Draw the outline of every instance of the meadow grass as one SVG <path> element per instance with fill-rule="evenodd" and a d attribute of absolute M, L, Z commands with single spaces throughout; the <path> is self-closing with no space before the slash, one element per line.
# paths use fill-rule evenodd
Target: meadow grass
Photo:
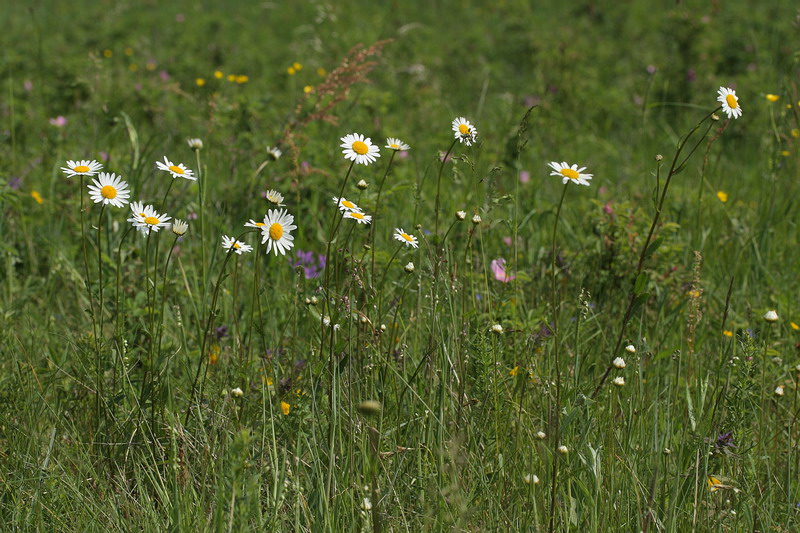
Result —
<path fill-rule="evenodd" d="M 60 2 L 16 3 L 3 10 L 0 189 L 0 521 L 7 530 L 66 531 L 795 531 L 798 527 L 798 340 L 797 163 L 800 122 L 796 5 L 773 1 L 753 10 L 748 2 L 491 2 L 308 2 Z M 65 177 L 66 160 L 95 160 L 124 179 L 147 213 L 91 202 L 91 176 Z M 340 139 L 353 132 L 371 138 L 381 156 L 366 166 L 344 159 Z M 565 161 L 593 175 L 588 188 L 552 175 L 549 163 Z M 716 101 L 718 87 L 734 87 L 744 114 L 731 120 Z M 339 211 L 332 198 L 345 197 L 373 219 L 367 225 Z M 155 166 L 165 158 L 193 172 L 195 180 L 174 177 Z M 286 255 L 274 252 L 276 221 L 294 240 Z M 460 139 L 450 127 L 458 116 L 470 121 L 471 129 Z M 147 226 L 171 216 L 159 231 L 140 232 L 128 220 Z M 409 144 L 408 151 L 384 148 L 388 136 Z M 294 231 L 275 216 L 284 209 L 294 217 Z"/>

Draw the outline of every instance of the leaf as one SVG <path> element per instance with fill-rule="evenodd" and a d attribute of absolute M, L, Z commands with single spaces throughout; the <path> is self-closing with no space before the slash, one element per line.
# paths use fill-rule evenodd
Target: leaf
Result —
<path fill-rule="evenodd" d="M 638 296 L 644 292 L 647 286 L 648 276 L 645 272 L 641 272 L 638 276 L 635 282 L 634 289 L 634 294 Z"/>
<path fill-rule="evenodd" d="M 648 259 L 659 247 L 663 241 L 663 237 L 659 237 L 649 245 L 643 256 L 643 261 Z"/>

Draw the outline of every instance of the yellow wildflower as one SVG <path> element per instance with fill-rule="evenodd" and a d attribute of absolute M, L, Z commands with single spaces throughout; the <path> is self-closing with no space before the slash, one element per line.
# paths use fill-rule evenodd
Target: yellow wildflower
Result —
<path fill-rule="evenodd" d="M 207 81 L 203 78 L 197 78 L 196 81 L 196 85 L 200 87 L 201 87 L 205 86 L 206 82 Z"/>
<path fill-rule="evenodd" d="M 290 75 L 294 75 L 296 72 L 296 68 L 295 70 L 293 66 L 292 68 L 291 66 L 287 68 L 287 73 Z"/>
<path fill-rule="evenodd" d="M 800 330 L 800 326 L 797 324 L 793 322 L 790 322 L 790 325 L 793 330 Z"/>
<path fill-rule="evenodd" d="M 722 202 L 724 203 L 728 201 L 728 195 L 726 192 L 722 191 L 718 191 L 716 194 L 718 199 Z"/>
<path fill-rule="evenodd" d="M 235 77 L 235 82 L 238 84 L 243 84 L 248 82 L 250 78 L 246 75 L 239 75 Z"/>
<path fill-rule="evenodd" d="M 223 72 L 219 70 L 216 70 L 214 73 L 214 77 L 217 79 L 222 79 L 224 76 Z"/>
<path fill-rule="evenodd" d="M 791 152 L 787 150 L 784 150 L 780 152 L 783 157 L 788 157 L 791 153 Z"/>
<path fill-rule="evenodd" d="M 227 80 L 230 82 L 235 82 L 236 78 L 236 75 L 232 74 L 230 74 L 227 76 Z"/>
<path fill-rule="evenodd" d="M 290 404 L 284 401 L 281 401 L 281 409 L 284 415 L 289 415 L 291 406 L 290 405 Z"/>
<path fill-rule="evenodd" d="M 777 102 L 780 98 L 780 96 L 779 95 L 771 94 L 766 94 L 765 96 L 768 101 L 771 102 Z"/>
<path fill-rule="evenodd" d="M 723 330 L 723 335 L 727 337 L 731 337 L 733 336 L 733 332 L 730 330 Z"/>
<path fill-rule="evenodd" d="M 292 68 L 296 69 L 294 70 L 297 71 L 302 70 L 303 67 L 301 63 L 297 62 L 295 62 L 292 64 Z"/>
<path fill-rule="evenodd" d="M 722 488 L 730 488 L 723 484 L 721 480 L 713 476 L 708 476 L 707 482 L 710 492 L 714 492 Z"/>
<path fill-rule="evenodd" d="M 308 85 L 306 86 L 305 86 L 303 90 L 305 94 L 309 94 L 313 92 L 314 89 L 313 86 Z"/>
<path fill-rule="evenodd" d="M 509 371 L 509 375 L 513 377 L 517 376 L 519 372 L 519 366 L 516 366 Z"/>
<path fill-rule="evenodd" d="M 103 49 L 103 56 L 107 58 L 111 58 L 113 56 L 113 52 L 109 49 L 105 49 L 104 51 Z"/>
<path fill-rule="evenodd" d="M 30 193 L 32 198 L 39 204 L 43 204 L 43 199 L 40 194 L 39 192 L 34 190 Z"/>
<path fill-rule="evenodd" d="M 796 128 L 791 130 L 791 135 L 796 138 L 800 138 L 800 129 L 796 129 Z"/>
<path fill-rule="evenodd" d="M 211 349 L 210 353 L 209 354 L 209 364 L 214 365 L 217 363 L 220 352 L 220 347 L 218 344 L 214 344 Z"/>
<path fill-rule="evenodd" d="M 318 76 L 323 77 L 324 77 L 328 74 L 327 73 L 326 69 L 319 67 L 316 72 L 317 72 Z"/>
<path fill-rule="evenodd" d="M 134 54 L 134 50 L 130 47 L 126 47 L 124 51 L 124 54 L 129 57 L 133 55 Z"/>

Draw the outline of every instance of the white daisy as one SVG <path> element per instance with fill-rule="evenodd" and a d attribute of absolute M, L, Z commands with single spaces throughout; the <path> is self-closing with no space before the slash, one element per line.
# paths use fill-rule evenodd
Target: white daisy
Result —
<path fill-rule="evenodd" d="M 361 213 L 363 210 L 353 202 L 349 201 L 345 198 L 333 197 L 333 201 L 337 204 L 338 208 L 343 212 L 353 211 Z"/>
<path fill-rule="evenodd" d="M 152 205 L 142 206 L 141 202 L 135 202 L 131 204 L 133 216 L 127 220 L 132 223 L 134 227 L 141 231 L 142 235 L 148 235 L 151 231 L 158 232 L 160 228 L 164 228 L 170 226 L 169 220 L 172 218 L 164 214 L 160 214 L 156 212 Z"/>
<path fill-rule="evenodd" d="M 78 175 L 94 176 L 102 169 L 102 165 L 98 162 L 94 160 L 84 160 L 76 161 L 68 160 L 65 167 L 61 167 L 61 170 L 65 173 L 68 178 Z"/>
<path fill-rule="evenodd" d="M 283 202 L 284 198 L 282 194 L 275 190 L 270 189 L 263 195 L 269 202 L 274 204 L 279 207 L 283 207 L 284 206 Z"/>
<path fill-rule="evenodd" d="M 175 235 L 180 236 L 184 235 L 188 229 L 188 223 L 184 221 L 178 219 L 174 219 L 171 228 L 172 231 Z"/>
<path fill-rule="evenodd" d="M 262 244 L 267 243 L 266 252 L 268 254 L 274 250 L 275 255 L 285 255 L 287 250 L 291 249 L 294 245 L 293 240 L 293 236 L 289 233 L 297 228 L 293 223 L 295 218 L 285 210 L 276 210 L 270 209 L 264 218 L 264 225 L 261 229 L 262 233 Z"/>
<path fill-rule="evenodd" d="M 252 251 L 253 247 L 226 235 L 222 235 L 222 245 L 225 250 L 229 250 L 233 249 L 239 256 L 243 253 Z"/>
<path fill-rule="evenodd" d="M 550 175 L 562 178 L 562 183 L 565 184 L 570 180 L 581 185 L 589 186 L 589 180 L 591 180 L 593 176 L 592 174 L 585 174 L 581 172 L 587 167 L 583 167 L 579 168 L 575 163 L 571 166 L 564 162 L 552 162 L 548 164 L 553 170 Z"/>
<path fill-rule="evenodd" d="M 345 159 L 353 161 L 358 164 L 368 165 L 376 161 L 380 154 L 378 146 L 372 144 L 370 138 L 366 138 L 362 135 L 357 133 L 352 133 L 341 138 L 342 143 L 340 146 L 344 148 L 343 152 Z"/>
<path fill-rule="evenodd" d="M 359 224 L 367 224 L 371 223 L 372 216 L 366 215 L 359 211 L 346 211 L 343 216 L 345 218 L 355 219 Z"/>
<path fill-rule="evenodd" d="M 452 121 L 452 128 L 455 138 L 470 147 L 475 141 L 476 143 L 477 132 L 476 128 L 464 117 L 458 117 Z"/>
<path fill-rule="evenodd" d="M 386 148 L 397 151 L 406 151 L 410 149 L 409 145 L 396 138 L 387 138 L 386 142 L 387 142 Z"/>
<path fill-rule="evenodd" d="M 271 160 L 275 161 L 279 159 L 282 155 L 282 151 L 279 149 L 275 147 L 267 146 L 266 149 L 267 154 Z"/>
<path fill-rule="evenodd" d="M 113 173 L 100 172 L 98 178 L 93 178 L 93 183 L 88 185 L 90 197 L 95 203 L 102 203 L 106 205 L 110 204 L 116 207 L 120 208 L 129 202 L 129 198 L 130 194 L 127 183 Z"/>
<path fill-rule="evenodd" d="M 187 140 L 187 142 L 188 146 L 194 151 L 198 151 L 202 149 L 204 145 L 202 140 L 198 138 L 191 138 Z"/>
<path fill-rule="evenodd" d="M 735 119 L 742 115 L 742 110 L 738 102 L 738 98 L 734 90 L 724 87 L 720 87 L 718 91 L 718 96 L 717 100 L 722 104 L 722 109 L 727 115 L 729 119 L 733 118 Z"/>
<path fill-rule="evenodd" d="M 169 161 L 165 155 L 164 159 L 164 163 L 157 161 L 156 164 L 158 169 L 168 172 L 175 178 L 180 177 L 191 180 L 195 180 L 197 179 L 194 175 L 192 170 L 188 168 L 182 163 L 176 165 Z"/>
<path fill-rule="evenodd" d="M 397 227 L 395 230 L 394 238 L 399 241 L 405 244 L 414 248 L 418 248 L 418 241 L 416 237 L 412 235 L 405 233 L 403 229 Z"/>
<path fill-rule="evenodd" d="M 265 226 L 265 222 L 257 222 L 252 219 L 251 219 L 246 223 L 243 225 L 246 227 L 258 228 L 262 228 Z"/>

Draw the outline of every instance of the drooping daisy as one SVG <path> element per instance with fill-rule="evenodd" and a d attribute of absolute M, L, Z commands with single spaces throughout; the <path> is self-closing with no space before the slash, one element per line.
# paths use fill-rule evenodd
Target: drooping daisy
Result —
<path fill-rule="evenodd" d="M 239 255 L 243 253 L 252 251 L 253 247 L 226 235 L 222 235 L 222 245 L 224 249 L 229 251 L 233 248 L 233 251 Z"/>
<path fill-rule="evenodd" d="M 397 151 L 406 151 L 410 149 L 409 145 L 396 138 L 387 138 L 386 142 L 387 142 L 386 148 Z"/>
<path fill-rule="evenodd" d="M 264 197 L 271 203 L 279 207 L 283 207 L 284 205 L 283 203 L 284 199 L 283 195 L 275 190 L 271 189 L 264 193 Z"/>
<path fill-rule="evenodd" d="M 269 158 L 273 161 L 277 161 L 282 155 L 282 151 L 276 147 L 267 146 L 266 149 L 267 154 Z"/>
<path fill-rule="evenodd" d="M 246 227 L 258 228 L 262 228 L 265 226 L 265 222 L 256 222 L 255 220 L 251 219 L 246 223 L 243 225 Z"/>
<path fill-rule="evenodd" d="M 156 164 L 158 169 L 168 172 L 175 178 L 180 177 L 191 180 L 195 180 L 197 179 L 194 175 L 193 171 L 181 163 L 176 165 L 169 161 L 165 155 L 164 159 L 164 163 L 157 161 Z"/>
<path fill-rule="evenodd" d="M 550 175 L 562 178 L 562 183 L 565 184 L 570 181 L 582 185 L 589 186 L 589 180 L 591 180 L 593 176 L 592 174 L 585 174 L 581 172 L 587 167 L 583 167 L 579 168 L 575 163 L 571 166 L 564 162 L 552 162 L 548 164 L 553 170 Z"/>
<path fill-rule="evenodd" d="M 359 211 L 348 211 L 344 213 L 343 217 L 352 219 L 356 220 L 360 224 L 367 224 L 371 223 L 372 216 L 366 215 Z"/>
<path fill-rule="evenodd" d="M 76 161 L 68 160 L 66 163 L 67 167 L 61 167 L 61 170 L 65 173 L 68 178 L 78 175 L 94 176 L 102 169 L 102 165 L 98 162 L 94 160 L 84 160 Z"/>
<path fill-rule="evenodd" d="M 396 228 L 395 231 L 394 238 L 399 241 L 406 245 L 414 248 L 418 248 L 418 241 L 416 237 L 412 235 L 407 233 L 401 228 Z"/>
<path fill-rule="evenodd" d="M 277 254 L 285 255 L 287 250 L 291 249 L 294 245 L 293 240 L 293 236 L 289 233 L 297 228 L 293 223 L 295 218 L 285 210 L 276 210 L 270 209 L 264 218 L 264 225 L 261 229 L 262 233 L 262 244 L 267 243 L 266 252 L 268 255 L 273 250 L 276 256 Z"/>
<path fill-rule="evenodd" d="M 735 119 L 742 115 L 742 110 L 738 102 L 738 98 L 734 90 L 724 87 L 720 87 L 718 91 L 718 96 L 717 100 L 722 104 L 722 109 L 727 115 L 729 119 L 733 118 Z"/>
<path fill-rule="evenodd" d="M 452 121 L 452 128 L 455 138 L 470 147 L 476 141 L 477 135 L 477 130 L 465 117 L 458 117 Z"/>
<path fill-rule="evenodd" d="M 191 150 L 196 151 L 198 151 L 202 149 L 204 145 L 202 140 L 198 138 L 191 138 L 187 140 L 187 143 Z"/>
<path fill-rule="evenodd" d="M 337 204 L 338 208 L 343 212 L 353 211 L 358 212 L 363 212 L 363 210 L 353 202 L 349 201 L 345 198 L 333 197 L 333 201 Z"/>
<path fill-rule="evenodd" d="M 341 138 L 342 143 L 340 146 L 344 148 L 343 152 L 345 159 L 353 161 L 357 164 L 368 165 L 376 161 L 380 154 L 378 146 L 373 145 L 370 138 L 366 138 L 362 135 L 357 133 L 352 133 Z"/>
<path fill-rule="evenodd" d="M 132 223 L 134 227 L 141 231 L 142 235 L 148 235 L 151 231 L 158 232 L 160 228 L 164 228 L 170 226 L 169 220 L 172 218 L 164 214 L 157 213 L 151 204 L 143 207 L 140 202 L 135 202 L 131 204 L 133 216 L 127 220 Z"/>
<path fill-rule="evenodd" d="M 120 208 L 129 202 L 129 198 L 130 194 L 127 183 L 113 173 L 100 172 L 98 178 L 93 178 L 93 183 L 88 185 L 90 197 L 95 203 L 102 203 L 106 205 L 110 204 L 116 207 Z"/>

